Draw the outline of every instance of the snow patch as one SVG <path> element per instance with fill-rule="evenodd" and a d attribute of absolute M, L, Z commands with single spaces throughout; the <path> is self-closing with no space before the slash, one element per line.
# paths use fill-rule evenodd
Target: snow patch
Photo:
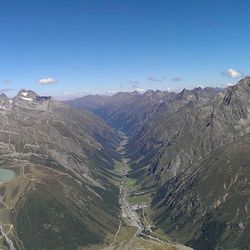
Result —
<path fill-rule="evenodd" d="M 8 110 L 8 107 L 4 105 L 0 105 L 0 109 L 4 110 Z"/>
<path fill-rule="evenodd" d="M 25 92 L 20 93 L 24 96 L 28 96 L 26 95 L 29 93 Z"/>
<path fill-rule="evenodd" d="M 30 98 L 22 97 L 20 96 L 21 99 L 29 101 L 32 101 L 34 99 Z"/>

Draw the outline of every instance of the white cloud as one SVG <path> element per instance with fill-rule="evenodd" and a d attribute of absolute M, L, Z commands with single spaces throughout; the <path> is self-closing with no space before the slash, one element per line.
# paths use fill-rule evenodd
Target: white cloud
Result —
<path fill-rule="evenodd" d="M 238 71 L 234 69 L 231 68 L 226 71 L 227 72 L 222 72 L 222 75 L 232 78 L 240 78 L 242 75 L 243 74 Z"/>
<path fill-rule="evenodd" d="M 4 80 L 3 83 L 6 84 L 11 84 L 12 82 L 12 80 Z"/>
<path fill-rule="evenodd" d="M 166 77 L 158 78 L 154 76 L 151 76 L 147 77 L 148 82 L 149 81 L 153 81 L 158 82 L 156 81 L 160 82 L 164 80 L 165 78 Z"/>
<path fill-rule="evenodd" d="M 139 85 L 141 83 L 138 81 L 134 80 L 130 80 L 129 83 L 131 84 L 135 84 Z"/>
<path fill-rule="evenodd" d="M 176 77 L 172 79 L 173 81 L 177 82 L 182 81 L 182 78 L 180 77 Z"/>
<path fill-rule="evenodd" d="M 58 81 L 50 77 L 48 78 L 43 78 L 38 80 L 38 83 L 41 85 L 47 85 L 57 83 Z"/>

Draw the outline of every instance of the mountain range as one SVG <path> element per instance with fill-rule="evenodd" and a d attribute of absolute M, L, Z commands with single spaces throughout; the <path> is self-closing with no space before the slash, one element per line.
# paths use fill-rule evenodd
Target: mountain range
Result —
<path fill-rule="evenodd" d="M 249 190 L 249 157 L 248 153 L 250 149 L 249 139 L 250 125 L 250 78 L 246 77 L 236 84 L 225 89 L 215 88 L 197 88 L 176 93 L 157 91 L 148 91 L 143 94 L 135 93 L 119 93 L 110 97 L 104 96 L 88 96 L 67 102 L 78 110 L 89 110 L 106 121 L 111 127 L 122 130 L 129 136 L 129 141 L 126 147 L 126 153 L 133 167 L 129 174 L 141 186 L 141 190 L 149 190 L 152 200 L 149 215 L 154 224 L 174 239 L 195 249 L 250 249 Z"/>
<path fill-rule="evenodd" d="M 163 91 L 147 91 L 143 94 L 135 92 L 121 92 L 112 96 L 92 95 L 64 102 L 57 101 L 47 96 L 40 96 L 30 90 L 20 90 L 15 98 L 9 98 L 4 94 L 0 94 L 0 150 L 1 178 L 0 189 L 0 243 L 2 249 L 103 249 L 107 250 L 140 249 L 250 249 L 250 217 L 249 213 L 250 175 L 250 77 L 246 77 L 233 86 L 224 89 L 218 88 L 197 88 L 190 90 L 185 89 L 179 93 Z"/>
<path fill-rule="evenodd" d="M 0 114 L 1 127 L 0 134 L 0 142 L 1 168 L 14 170 L 16 177 L 7 182 L 3 182 L 0 187 L 1 202 L 0 207 L 0 219 L 3 233 L 9 232 L 8 237 L 12 239 L 16 249 L 76 249 L 105 242 L 115 233 L 118 222 L 119 206 L 117 196 L 119 192 L 116 182 L 116 177 L 112 170 L 113 166 L 112 160 L 117 158 L 115 149 L 119 141 L 119 135 L 101 120 L 88 112 L 80 112 L 61 102 L 56 101 L 49 97 L 39 96 L 32 91 L 21 90 L 13 100 L 2 94 L 0 98 L 1 107 Z M 7 245 L 2 241 L 3 246 Z M 5 240 L 1 236 L 1 241 Z"/>

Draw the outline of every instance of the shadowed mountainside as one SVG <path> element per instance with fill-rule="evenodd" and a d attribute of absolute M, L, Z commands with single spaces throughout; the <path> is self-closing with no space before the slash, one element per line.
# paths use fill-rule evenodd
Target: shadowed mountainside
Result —
<path fill-rule="evenodd" d="M 249 154 L 250 148 L 250 135 L 248 134 L 231 144 L 223 147 L 210 155 L 199 164 L 195 168 L 191 174 L 184 172 L 168 181 L 159 189 L 154 198 L 152 203 L 154 211 L 152 217 L 157 226 L 161 227 L 167 234 L 190 245 L 195 249 L 248 249 L 250 242 L 248 237 L 250 233 L 249 206 L 249 194 L 250 186 L 249 181 L 250 175 L 249 166 L 250 158 Z"/>

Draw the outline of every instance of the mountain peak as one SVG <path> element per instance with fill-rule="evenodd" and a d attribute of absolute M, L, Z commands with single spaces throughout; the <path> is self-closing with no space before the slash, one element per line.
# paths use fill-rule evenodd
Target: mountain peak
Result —
<path fill-rule="evenodd" d="M 10 109 L 12 100 L 8 99 L 7 95 L 3 93 L 1 93 L 0 96 L 0 109 L 3 110 L 8 110 Z"/>
<path fill-rule="evenodd" d="M 30 90 L 27 90 L 23 89 L 19 91 L 17 95 L 17 97 L 19 97 L 24 100 L 29 100 L 31 101 L 32 99 L 37 97 L 38 96 L 34 91 Z"/>
<path fill-rule="evenodd" d="M 243 100 L 247 101 L 249 99 L 250 93 L 250 77 L 247 77 L 241 80 L 235 85 L 226 89 L 226 93 L 224 97 L 223 102 L 228 105 L 232 102 L 232 101 L 237 102 L 236 100 Z"/>
<path fill-rule="evenodd" d="M 192 99 L 193 95 L 192 97 L 193 93 L 189 90 L 184 88 L 181 92 L 176 95 L 176 100 L 182 100 L 186 99 L 184 100 L 189 99 L 187 100 Z"/>
<path fill-rule="evenodd" d="M 47 110 L 49 102 L 48 101 L 52 99 L 50 96 L 39 96 L 38 94 L 31 90 L 27 90 L 23 89 L 18 92 L 18 93 L 13 99 L 13 103 L 15 106 L 19 106 L 23 108 L 32 109 L 43 110 Z"/>
<path fill-rule="evenodd" d="M 238 82 L 234 87 L 237 87 L 250 88 L 250 76 L 248 76 Z"/>
<path fill-rule="evenodd" d="M 7 95 L 5 93 L 1 93 L 0 96 L 0 100 L 7 99 L 8 99 Z"/>

